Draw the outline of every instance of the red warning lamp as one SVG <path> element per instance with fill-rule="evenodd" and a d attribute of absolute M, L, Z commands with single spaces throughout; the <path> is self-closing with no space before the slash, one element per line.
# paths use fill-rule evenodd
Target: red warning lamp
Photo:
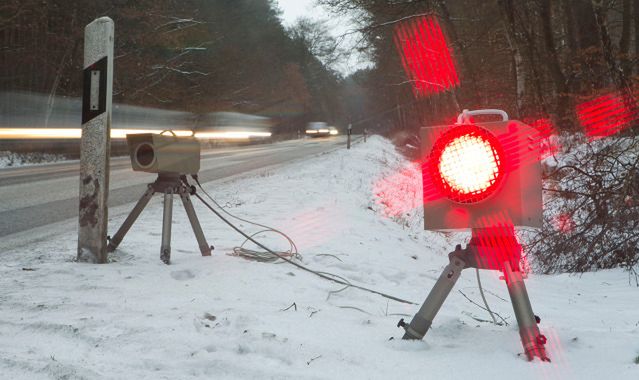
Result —
<path fill-rule="evenodd" d="M 504 177 L 503 159 L 504 153 L 502 146 L 496 137 L 487 130 L 475 125 L 458 125 L 447 131 L 435 142 L 428 159 L 429 165 L 428 169 L 432 177 L 432 181 L 447 198 L 462 204 L 479 202 L 495 193 Z"/>
<path fill-rule="evenodd" d="M 405 329 L 404 339 L 422 339 L 430 328 L 436 315 L 459 278 L 462 270 L 468 268 L 501 271 L 504 275 L 519 328 L 521 342 L 529 361 L 537 357 L 543 361 L 550 361 L 545 350 L 546 339 L 537 326 L 540 320 L 533 312 L 520 264 L 522 249 L 515 235 L 515 226 L 541 227 L 542 206 L 541 197 L 540 132 L 518 121 L 509 121 L 506 113 L 499 110 L 463 111 L 455 125 L 422 128 L 424 210 L 425 228 L 431 230 L 472 228 L 472 236 L 465 249 L 459 244 L 449 255 L 449 263 L 444 269 L 426 299 L 409 324 L 400 319 L 398 326 Z M 472 122 L 472 115 L 500 115 L 502 121 L 482 123 Z"/>
<path fill-rule="evenodd" d="M 444 230 L 488 227 L 483 225 L 484 221 L 494 219 L 496 215 L 507 215 L 514 225 L 540 227 L 542 207 L 541 194 L 541 166 L 539 162 L 540 146 L 535 129 L 518 121 L 510 120 L 505 112 L 498 110 L 480 110 L 476 111 L 465 111 L 454 125 L 421 128 L 423 162 L 422 166 L 425 219 L 425 228 L 431 230 Z M 471 123 L 469 118 L 474 115 L 499 115 L 502 121 Z"/>

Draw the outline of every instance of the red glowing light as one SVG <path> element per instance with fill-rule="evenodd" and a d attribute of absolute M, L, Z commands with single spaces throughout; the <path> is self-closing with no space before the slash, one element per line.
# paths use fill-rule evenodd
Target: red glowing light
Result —
<path fill-rule="evenodd" d="M 437 19 L 433 16 L 424 16 L 400 23 L 395 27 L 395 43 L 399 53 L 406 73 L 413 86 L 414 96 L 426 96 L 445 91 L 460 84 L 459 78 L 455 67 L 455 63 L 446 39 Z"/>
<path fill-rule="evenodd" d="M 576 108 L 578 117 L 588 136 L 593 140 L 613 135 L 631 126 L 638 118 L 638 110 L 634 95 L 628 94 L 621 94 L 612 92 L 580 104 Z"/>
<path fill-rule="evenodd" d="M 504 154 L 500 143 L 495 136 L 486 130 L 474 125 L 459 125 L 444 133 L 437 141 L 433 147 L 428 161 L 430 165 L 428 169 L 434 184 L 448 198 L 459 203 L 473 203 L 478 202 L 492 195 L 501 182 L 504 176 L 503 163 Z"/>

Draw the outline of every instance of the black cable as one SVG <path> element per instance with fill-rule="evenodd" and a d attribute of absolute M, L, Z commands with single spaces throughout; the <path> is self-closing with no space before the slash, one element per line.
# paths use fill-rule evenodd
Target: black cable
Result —
<path fill-rule="evenodd" d="M 385 298 L 393 300 L 402 303 L 417 305 L 416 303 L 396 297 L 374 290 L 360 286 L 335 278 L 333 278 L 326 274 L 320 273 L 295 262 L 271 250 L 267 247 L 257 241 L 237 227 L 216 210 L 204 199 L 196 192 L 194 195 L 212 212 L 233 229 L 244 237 L 252 242 L 272 255 L 279 257 L 282 260 L 299 268 L 300 269 L 313 274 L 324 279 L 343 285 L 351 287 L 375 294 L 379 295 Z"/>
<path fill-rule="evenodd" d="M 296 245 L 292 238 L 283 232 L 272 227 L 244 219 L 233 214 L 227 210 L 216 201 L 203 187 L 199 180 L 199 176 L 195 174 L 190 175 L 195 181 L 201 190 L 211 202 L 226 214 L 231 217 L 242 222 L 247 223 L 264 229 L 251 235 L 252 238 L 261 233 L 270 232 L 278 234 L 286 239 L 290 246 L 289 251 L 277 251 L 278 255 L 289 258 L 301 260 L 303 258 L 299 253 Z M 262 252 L 245 248 L 244 247 L 245 244 L 251 240 L 245 239 L 243 243 L 238 247 L 233 247 L 233 255 L 245 258 L 250 260 L 254 260 L 262 262 L 274 262 L 280 259 L 278 257 L 274 256 L 267 252 Z"/>

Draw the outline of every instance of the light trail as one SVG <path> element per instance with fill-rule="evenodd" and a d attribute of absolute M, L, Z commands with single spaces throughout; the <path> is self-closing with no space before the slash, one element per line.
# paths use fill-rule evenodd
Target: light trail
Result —
<path fill-rule="evenodd" d="M 79 128 L 0 128 L 0 140 L 5 139 L 15 140 L 60 139 L 81 139 L 82 130 Z M 254 138 L 264 138 L 271 137 L 272 132 L 236 131 L 224 131 L 222 132 L 201 132 L 195 133 L 195 137 L 199 139 L 243 140 Z M 127 129 L 111 129 L 111 138 L 116 139 L 125 139 L 127 134 L 134 134 L 149 133 L 158 134 L 163 132 L 159 130 Z M 174 130 L 173 132 L 178 136 L 193 136 L 192 130 Z"/>

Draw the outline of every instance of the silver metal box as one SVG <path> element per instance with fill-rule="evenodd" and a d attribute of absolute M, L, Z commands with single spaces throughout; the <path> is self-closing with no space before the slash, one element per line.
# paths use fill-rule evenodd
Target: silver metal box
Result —
<path fill-rule="evenodd" d="M 519 121 L 512 120 L 496 122 L 472 123 L 485 129 L 494 135 L 504 148 L 505 152 L 504 162 L 509 169 L 505 172 L 505 177 L 493 195 L 488 198 L 475 203 L 461 203 L 451 200 L 434 186 L 427 167 L 432 148 L 441 135 L 457 125 L 445 125 L 421 128 L 423 192 L 424 196 L 424 225 L 426 230 L 453 230 L 484 227 L 494 223 L 511 223 L 516 226 L 541 227 L 542 219 L 541 165 L 537 130 Z"/>

